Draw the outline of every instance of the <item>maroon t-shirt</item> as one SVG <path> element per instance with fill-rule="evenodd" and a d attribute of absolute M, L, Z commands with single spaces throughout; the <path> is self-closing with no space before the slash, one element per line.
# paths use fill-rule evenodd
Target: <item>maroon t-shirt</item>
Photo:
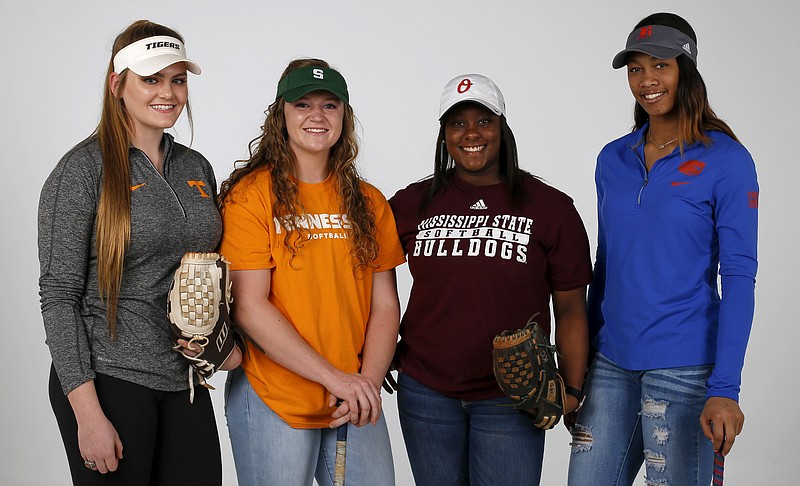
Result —
<path fill-rule="evenodd" d="M 550 332 L 550 292 L 572 290 L 590 283 L 592 274 L 587 233 L 570 197 L 525 173 L 522 182 L 525 198 L 512 210 L 506 185 L 473 186 L 453 176 L 452 181 L 436 195 L 421 214 L 420 207 L 430 187 L 431 179 L 413 184 L 398 192 L 390 201 L 413 279 L 408 305 L 402 320 L 396 358 L 397 364 L 414 379 L 443 394 L 456 398 L 476 400 L 503 396 L 492 371 L 492 339 L 500 332 L 524 327 L 531 315 L 538 312 L 537 323 Z"/>

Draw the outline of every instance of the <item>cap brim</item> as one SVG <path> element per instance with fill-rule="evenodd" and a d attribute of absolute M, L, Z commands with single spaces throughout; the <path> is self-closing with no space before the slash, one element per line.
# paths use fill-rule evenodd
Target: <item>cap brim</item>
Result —
<path fill-rule="evenodd" d="M 293 102 L 307 94 L 316 91 L 326 91 L 331 93 L 340 100 L 347 100 L 348 97 L 327 85 L 323 86 L 319 85 L 304 85 L 286 91 L 282 96 L 286 102 Z"/>
<path fill-rule="evenodd" d="M 488 109 L 496 115 L 501 116 L 503 113 L 501 109 L 495 105 L 488 102 L 482 99 L 472 98 L 460 98 L 457 102 L 450 105 L 441 109 L 439 120 L 442 120 L 447 114 L 450 111 L 457 106 L 464 103 L 469 102 L 473 103 L 478 104 Z"/>
<path fill-rule="evenodd" d="M 176 63 L 181 62 L 185 63 L 186 70 L 196 75 L 200 74 L 201 70 L 198 64 L 191 60 L 171 54 L 163 54 L 165 55 L 155 56 L 130 65 L 128 69 L 141 76 L 149 76 L 156 73 L 169 66 Z"/>
<path fill-rule="evenodd" d="M 614 58 L 612 62 L 612 66 L 615 70 L 627 65 L 627 56 L 632 52 L 640 52 L 654 57 L 660 59 L 670 59 L 675 58 L 684 53 L 679 50 L 661 46 L 641 44 L 634 47 L 628 48 L 618 53 Z"/>

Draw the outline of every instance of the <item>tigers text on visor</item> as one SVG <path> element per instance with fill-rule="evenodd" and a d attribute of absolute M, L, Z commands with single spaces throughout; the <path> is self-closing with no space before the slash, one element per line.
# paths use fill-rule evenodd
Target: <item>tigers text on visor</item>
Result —
<path fill-rule="evenodd" d="M 132 43 L 120 50 L 114 57 L 114 70 L 117 74 L 127 69 L 141 76 L 150 76 L 175 63 L 184 62 L 188 71 L 199 76 L 201 70 L 198 64 L 187 58 L 184 42 L 176 38 L 168 36 L 153 36 Z"/>

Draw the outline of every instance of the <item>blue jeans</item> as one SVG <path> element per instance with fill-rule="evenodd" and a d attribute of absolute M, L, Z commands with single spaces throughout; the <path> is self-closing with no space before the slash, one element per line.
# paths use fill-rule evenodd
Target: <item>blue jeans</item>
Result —
<path fill-rule="evenodd" d="M 685 486 L 710 484 L 713 468 L 713 444 L 703 435 L 699 421 L 706 399 L 706 383 L 712 371 L 712 365 L 707 365 L 640 371 L 631 371 L 620 368 L 599 352 L 592 363 L 586 387 L 587 398 L 573 429 L 573 439 L 568 482 L 569 486 L 625 486 L 632 485 L 643 461 L 646 473 L 645 479 L 646 485 Z"/>
<path fill-rule="evenodd" d="M 254 391 L 242 369 L 238 368 L 228 373 L 225 391 L 225 410 L 238 481 L 241 486 L 290 485 L 294 486 L 311 485 L 314 479 L 322 486 L 333 485 L 335 457 L 336 429 L 295 429 L 287 424 L 267 406 Z M 390 441 L 385 420 L 382 415 L 377 424 L 358 427 L 348 424 L 348 435 L 346 459 L 346 485 L 351 486 L 394 486 L 394 469 Z"/>
<path fill-rule="evenodd" d="M 495 486 L 499 484 L 538 485 L 541 475 L 545 435 L 544 431 L 537 429 L 524 413 L 513 408 L 508 398 L 467 401 L 445 396 L 419 383 L 405 373 L 399 374 L 398 398 L 399 417 L 409 459 L 416 485 L 446 486 L 450 485 Z"/>

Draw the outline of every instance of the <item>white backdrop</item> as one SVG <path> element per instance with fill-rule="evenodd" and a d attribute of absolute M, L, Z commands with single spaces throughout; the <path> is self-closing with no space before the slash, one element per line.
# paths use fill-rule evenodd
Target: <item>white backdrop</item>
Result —
<path fill-rule="evenodd" d="M 440 89 L 452 76 L 475 71 L 491 77 L 503 89 L 508 105 L 508 119 L 518 141 L 522 166 L 573 196 L 593 243 L 597 236 L 593 174 L 595 157 L 602 145 L 630 130 L 633 104 L 623 70 L 611 70 L 611 60 L 637 21 L 652 12 L 667 10 L 686 16 L 699 35 L 699 63 L 717 113 L 729 122 L 756 159 L 761 187 L 760 261 L 755 322 L 747 356 L 741 404 L 747 416 L 745 428 L 727 462 L 726 486 L 785 483 L 795 477 L 798 434 L 796 364 L 798 276 L 800 269 L 796 257 L 798 194 L 794 187 L 800 175 L 796 152 L 790 152 L 799 138 L 797 83 L 800 78 L 800 47 L 796 27 L 800 6 L 792 0 L 664 1 L 622 0 L 608 1 L 381 1 L 225 2 L 202 0 L 189 2 L 85 0 L 78 2 L 0 0 L 0 114 L 0 163 L 6 195 L 0 210 L 3 279 L 0 285 L 0 368 L 3 372 L 0 400 L 0 483 L 11 485 L 60 485 L 69 483 L 66 460 L 46 393 L 49 359 L 37 301 L 36 211 L 40 187 L 60 156 L 94 129 L 98 119 L 103 78 L 114 36 L 133 20 L 145 18 L 177 28 L 186 38 L 190 56 L 203 67 L 203 75 L 190 78 L 190 94 L 195 117 L 194 147 L 212 160 L 219 181 L 227 178 L 235 159 L 246 157 L 248 142 L 258 134 L 265 107 L 273 100 L 278 76 L 291 59 L 302 56 L 323 57 L 346 76 L 362 131 L 361 171 L 387 195 L 431 173 Z M 548 436 L 542 485 L 564 484 L 569 456 L 569 436 L 561 425 Z M 397 419 L 395 398 L 384 394 L 385 410 L 392 434 L 398 485 L 413 485 Z M 237 484 L 222 409 L 223 372 L 212 381 L 219 387 L 214 396 L 223 447 L 226 486 Z M 405 266 L 400 269 L 400 294 L 404 303 L 411 281 Z M 178 140 L 188 144 L 190 137 L 185 122 L 177 128 Z"/>

